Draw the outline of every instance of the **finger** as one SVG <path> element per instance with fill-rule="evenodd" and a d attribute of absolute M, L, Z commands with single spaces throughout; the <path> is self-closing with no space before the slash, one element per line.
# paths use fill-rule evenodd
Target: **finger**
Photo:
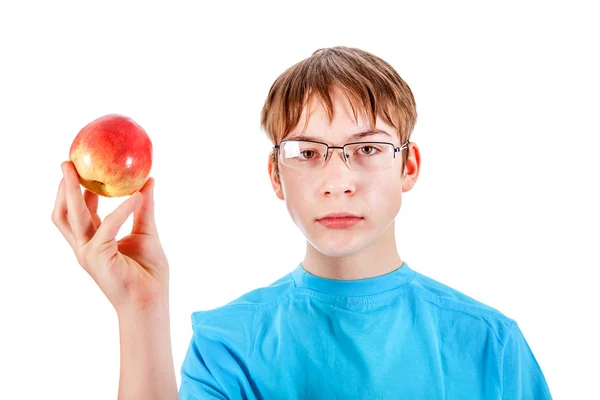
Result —
<path fill-rule="evenodd" d="M 145 185 L 140 191 L 142 195 L 142 200 L 139 208 L 134 211 L 134 220 L 132 230 L 132 234 L 142 234 L 157 235 L 157 231 L 154 212 L 154 178 L 149 178 Z"/>
<path fill-rule="evenodd" d="M 73 234 L 67 220 L 67 208 L 65 194 L 65 183 L 63 178 L 60 182 L 52 215 L 52 220 L 55 225 L 59 230 L 63 236 L 67 241 L 73 250 L 75 250 L 75 246 Z"/>
<path fill-rule="evenodd" d="M 98 205 L 98 196 L 97 194 L 86 189 L 84 191 L 84 199 L 87 207 L 89 211 L 92 215 L 97 213 Z"/>
<path fill-rule="evenodd" d="M 75 243 L 79 247 L 88 242 L 93 237 L 96 230 L 93 224 L 91 215 L 84 201 L 81 191 L 77 173 L 71 161 L 61 163 L 62 168 L 65 180 L 65 192 L 67 208 L 67 213 L 68 221 L 75 239 Z"/>
<path fill-rule="evenodd" d="M 93 239 L 95 245 L 101 246 L 114 240 L 118 232 L 121 227 L 139 204 L 142 196 L 139 192 L 136 192 L 120 205 L 111 213 L 104 218 L 104 220 L 98 229 Z"/>
<path fill-rule="evenodd" d="M 99 198 L 97 194 L 86 189 L 84 191 L 84 200 L 87 207 L 90 213 L 94 227 L 97 229 L 101 223 L 101 219 L 97 213 L 98 205 Z"/>

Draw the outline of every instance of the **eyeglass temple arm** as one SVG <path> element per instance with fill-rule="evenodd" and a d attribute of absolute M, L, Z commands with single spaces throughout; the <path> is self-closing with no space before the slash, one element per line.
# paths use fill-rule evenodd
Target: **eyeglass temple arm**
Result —
<path fill-rule="evenodd" d="M 406 147 L 409 142 L 409 140 L 407 139 L 404 144 L 400 147 L 396 147 L 394 148 L 394 152 L 399 152 Z"/>

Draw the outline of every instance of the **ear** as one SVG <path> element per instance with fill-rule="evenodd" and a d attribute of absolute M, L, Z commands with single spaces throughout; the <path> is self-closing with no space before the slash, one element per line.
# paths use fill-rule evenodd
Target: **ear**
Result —
<path fill-rule="evenodd" d="M 277 154 L 274 150 L 273 152 L 269 153 L 268 162 L 268 170 L 271 183 L 274 191 L 276 195 L 280 200 L 284 200 L 284 196 L 281 183 L 279 171 L 276 164 L 276 158 Z"/>
<path fill-rule="evenodd" d="M 409 142 L 407 150 L 405 150 L 409 152 L 405 168 L 402 175 L 403 180 L 402 187 L 402 192 L 407 192 L 412 189 L 416 182 L 420 171 L 421 163 L 420 151 L 417 145 L 413 142 Z"/>

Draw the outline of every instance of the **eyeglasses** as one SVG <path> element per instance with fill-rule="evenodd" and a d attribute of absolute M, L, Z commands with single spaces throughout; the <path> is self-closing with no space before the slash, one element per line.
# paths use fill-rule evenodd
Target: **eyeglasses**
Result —
<path fill-rule="evenodd" d="M 408 147 L 409 139 L 400 147 L 395 147 L 394 143 L 382 142 L 362 142 L 348 143 L 341 147 L 337 146 L 330 146 L 325 143 L 313 141 L 297 140 L 282 140 L 279 145 L 275 145 L 273 149 L 278 149 L 279 161 L 284 165 L 295 169 L 310 170 L 322 168 L 326 163 L 328 159 L 330 149 L 342 149 L 344 160 L 350 169 L 354 171 L 370 172 L 388 169 L 392 166 L 396 153 Z"/>

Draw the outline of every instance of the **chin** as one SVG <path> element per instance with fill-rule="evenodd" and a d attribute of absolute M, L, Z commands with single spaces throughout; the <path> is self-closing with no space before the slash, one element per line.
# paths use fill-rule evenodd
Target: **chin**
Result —
<path fill-rule="evenodd" d="M 322 249 L 316 248 L 317 251 L 325 256 L 332 258 L 340 258 L 349 257 L 359 253 L 359 250 L 352 251 L 348 250 L 343 250 L 335 249 L 337 250 L 328 251 L 328 249 Z"/>
<path fill-rule="evenodd" d="M 333 235 L 322 235 L 317 238 L 308 238 L 308 242 L 318 251 L 322 254 L 329 257 L 342 257 L 351 256 L 363 250 L 368 244 L 365 240 L 364 234 L 362 235 L 356 233 L 351 235 L 341 235 L 337 237 Z"/>

